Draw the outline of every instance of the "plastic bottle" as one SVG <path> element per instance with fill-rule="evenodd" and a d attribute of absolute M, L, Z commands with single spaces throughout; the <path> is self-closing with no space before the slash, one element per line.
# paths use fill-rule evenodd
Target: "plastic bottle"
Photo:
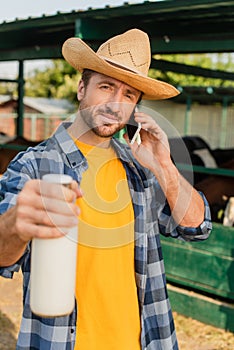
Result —
<path fill-rule="evenodd" d="M 76 262 L 77 253 L 78 225 L 70 229 L 68 234 L 58 238 L 46 239 L 41 239 L 35 238 L 32 240 L 31 265 L 30 300 L 30 304 L 32 312 L 43 317 L 51 317 L 67 315 L 71 313 L 74 307 L 75 301 Z M 72 180 L 71 176 L 56 174 L 48 174 L 41 178 L 45 181 L 52 183 L 58 183 L 67 186 L 69 186 Z"/>

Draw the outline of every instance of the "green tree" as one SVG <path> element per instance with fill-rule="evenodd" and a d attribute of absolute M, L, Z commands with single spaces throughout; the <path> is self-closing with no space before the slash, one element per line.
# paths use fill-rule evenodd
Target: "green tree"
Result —
<path fill-rule="evenodd" d="M 17 97 L 17 84 L 9 82 L 5 83 L 1 83 L 0 86 L 0 95 L 10 95 L 15 97 L 16 95 Z"/>
<path fill-rule="evenodd" d="M 43 97 L 64 98 L 69 100 L 73 102 L 76 101 L 76 98 L 78 81 L 80 77 L 80 73 L 71 67 L 66 61 L 62 60 L 52 60 L 52 65 L 49 67 L 47 67 L 43 70 L 34 70 L 31 76 L 26 80 L 25 89 L 25 95 L 35 97 Z"/>
<path fill-rule="evenodd" d="M 215 70 L 234 72 L 234 66 L 233 53 L 220 53 L 218 54 L 186 54 L 164 55 L 156 55 L 155 58 L 188 65 L 193 66 Z M 172 72 L 164 72 L 157 70 L 150 69 L 150 77 L 163 80 L 174 85 L 189 86 L 200 86 L 207 87 L 205 86 L 224 87 L 234 87 L 234 82 L 215 78 L 206 78 L 208 77 L 190 75 Z"/>

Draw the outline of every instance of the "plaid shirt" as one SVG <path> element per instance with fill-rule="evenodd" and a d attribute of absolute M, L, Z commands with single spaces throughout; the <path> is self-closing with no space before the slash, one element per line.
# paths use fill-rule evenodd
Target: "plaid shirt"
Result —
<path fill-rule="evenodd" d="M 129 148 L 113 138 L 112 143 L 118 156 L 125 167 L 135 215 L 135 270 L 141 318 L 141 344 L 142 350 L 176 350 L 178 347 L 172 314 L 168 298 L 162 251 L 160 241 L 160 234 L 186 240 L 203 240 L 208 237 L 211 229 L 211 224 L 208 204 L 204 197 L 205 207 L 205 219 L 199 228 L 187 228 L 175 225 L 170 214 L 170 210 L 159 185 L 152 173 L 138 164 L 131 154 Z M 3 213 L 15 204 L 17 195 L 27 181 L 33 178 L 40 179 L 45 173 L 64 173 L 70 175 L 80 183 L 83 171 L 88 167 L 86 160 L 76 146 L 66 130 L 67 126 L 65 122 L 58 129 L 52 137 L 34 148 L 30 148 L 25 152 L 21 152 L 11 163 L 7 171 L 1 179 L 0 194 L 1 198 L 0 213 Z M 42 318 L 32 313 L 29 306 L 30 284 L 30 243 L 24 255 L 17 263 L 9 267 L 0 268 L 0 275 L 5 277 L 12 278 L 14 272 L 22 269 L 24 277 L 24 306 L 21 326 L 16 349 L 66 350 L 75 348 L 77 308 L 68 316 L 52 318 Z"/>

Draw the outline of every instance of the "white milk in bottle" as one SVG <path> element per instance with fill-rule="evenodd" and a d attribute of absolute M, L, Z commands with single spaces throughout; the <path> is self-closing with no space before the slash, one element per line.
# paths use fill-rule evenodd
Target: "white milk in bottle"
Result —
<path fill-rule="evenodd" d="M 58 238 L 44 239 L 35 238 L 32 240 L 31 263 L 30 304 L 32 312 L 41 316 L 46 317 L 63 316 L 71 313 L 74 307 L 75 301 L 76 260 L 77 254 L 78 226 L 76 225 L 70 229 L 68 234 Z M 58 183 L 67 186 L 69 186 L 72 180 L 71 176 L 58 174 L 48 174 L 43 176 L 42 180 L 52 183 Z"/>

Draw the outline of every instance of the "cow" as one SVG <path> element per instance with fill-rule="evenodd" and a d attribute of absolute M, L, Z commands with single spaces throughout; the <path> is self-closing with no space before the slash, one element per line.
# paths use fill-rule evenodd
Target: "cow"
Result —
<path fill-rule="evenodd" d="M 197 183 L 194 187 L 198 190 L 204 193 L 209 203 L 211 210 L 211 215 L 212 221 L 219 222 L 223 222 L 223 215 L 220 215 L 220 213 L 223 213 L 226 207 L 227 203 L 227 198 L 234 197 L 234 177 L 228 176 L 214 175 L 210 175 L 203 180 Z M 222 165 L 222 167 L 227 169 L 234 170 L 234 158 L 232 160 Z"/>
<path fill-rule="evenodd" d="M 230 197 L 227 202 L 227 204 L 224 212 L 223 225 L 226 226 L 234 226 L 234 197 Z"/>
<path fill-rule="evenodd" d="M 6 170 L 10 161 L 21 151 L 19 150 L 24 150 L 28 148 L 30 146 L 34 146 L 40 143 L 40 141 L 34 141 L 28 140 L 25 138 L 21 136 L 17 136 L 13 138 L 12 138 L 3 144 L 0 145 L 0 174 L 3 174 Z M 13 148 L 8 148 L 9 144 Z M 15 144 L 16 148 L 14 150 L 14 146 Z"/>

